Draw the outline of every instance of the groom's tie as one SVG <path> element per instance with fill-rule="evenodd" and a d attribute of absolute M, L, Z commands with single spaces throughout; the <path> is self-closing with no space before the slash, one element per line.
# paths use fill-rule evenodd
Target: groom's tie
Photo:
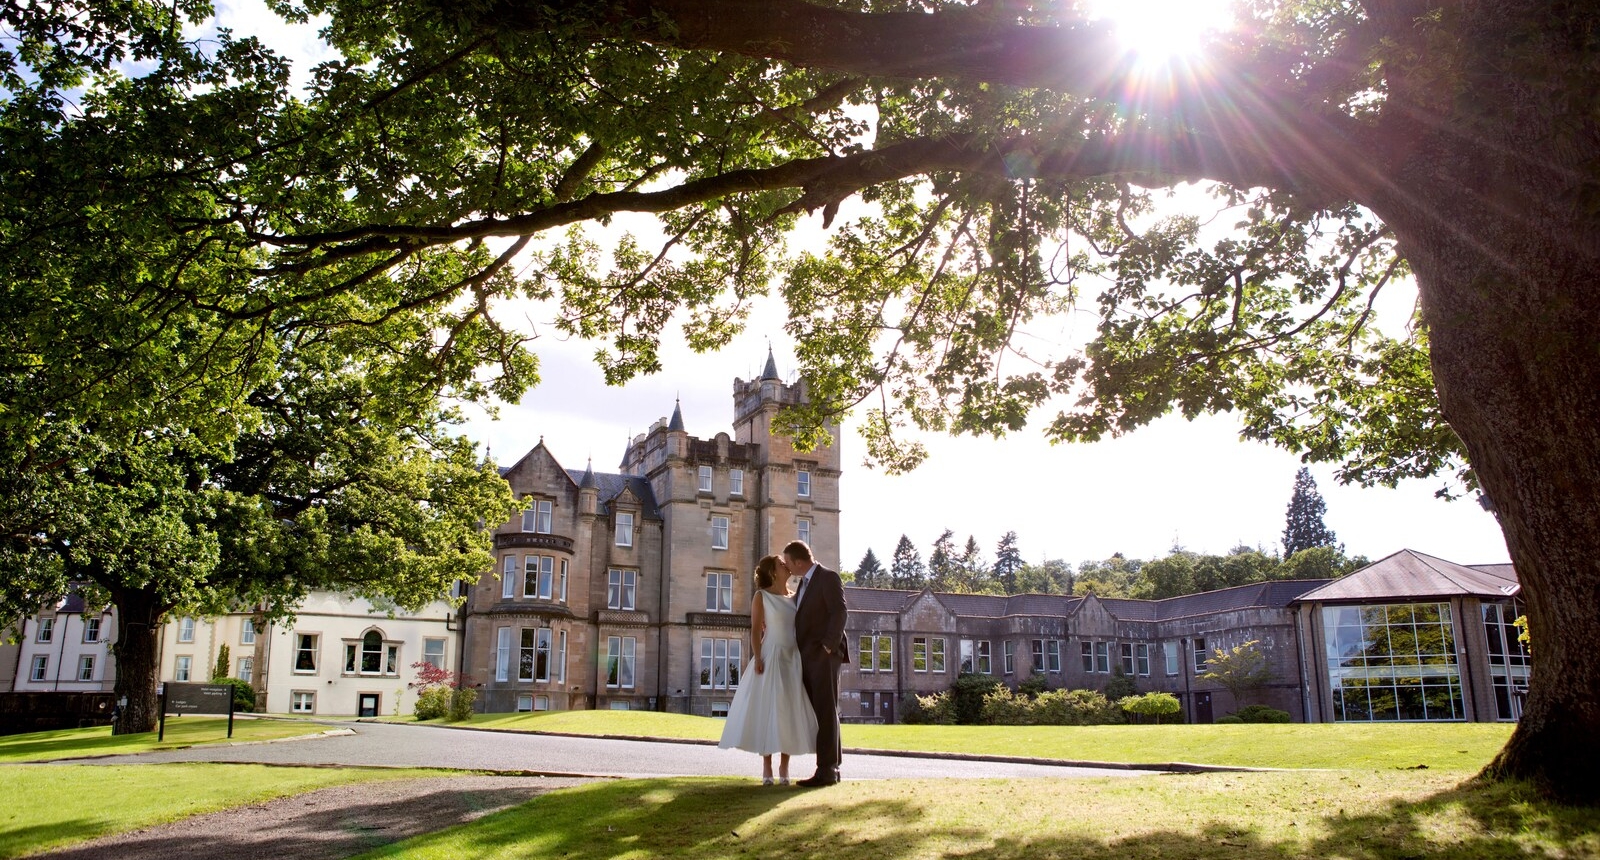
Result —
<path fill-rule="evenodd" d="M 802 582 L 797 590 L 795 598 L 795 602 L 797 606 L 801 603 L 806 589 L 809 583 L 810 575 L 808 574 L 802 578 Z"/>

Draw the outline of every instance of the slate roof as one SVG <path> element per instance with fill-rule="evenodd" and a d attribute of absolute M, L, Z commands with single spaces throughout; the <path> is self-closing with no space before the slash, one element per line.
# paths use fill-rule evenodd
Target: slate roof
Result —
<path fill-rule="evenodd" d="M 950 593 L 938 592 L 934 597 L 962 617 L 1002 617 L 1023 615 L 1065 617 L 1082 599 L 1061 595 L 1023 594 L 1008 596 Z M 845 586 L 846 603 L 849 610 L 871 612 L 902 612 L 922 592 L 897 589 L 882 589 Z"/>
<path fill-rule="evenodd" d="M 1392 602 L 1413 600 L 1419 598 L 1445 598 L 1459 596 L 1474 596 L 1502 599 L 1518 593 L 1520 585 L 1510 565 L 1482 565 L 1474 567 L 1458 564 L 1411 550 L 1401 550 L 1344 577 L 1301 595 L 1298 602 Z"/>
<path fill-rule="evenodd" d="M 598 472 L 592 472 L 592 478 L 597 490 L 599 514 L 606 514 L 610 512 L 609 503 L 622 493 L 624 488 L 632 489 L 633 494 L 640 500 L 642 516 L 659 520 L 661 516 L 647 478 L 640 476 L 626 475 Z M 585 470 L 565 469 L 567 474 L 575 484 L 581 484 L 586 478 Z"/>
<path fill-rule="evenodd" d="M 844 589 L 846 606 L 850 610 L 872 612 L 886 612 L 897 613 L 902 612 L 919 592 L 903 590 L 867 588 L 846 585 Z"/>

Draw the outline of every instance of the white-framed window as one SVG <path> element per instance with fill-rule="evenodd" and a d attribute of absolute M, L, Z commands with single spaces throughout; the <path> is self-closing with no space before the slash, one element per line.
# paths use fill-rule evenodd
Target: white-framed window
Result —
<path fill-rule="evenodd" d="M 714 718 L 727 718 L 731 703 L 727 701 L 712 701 L 710 708 L 710 715 Z"/>
<path fill-rule="evenodd" d="M 698 467 L 698 473 L 697 488 L 699 493 L 711 493 L 712 489 L 713 467 L 706 465 L 702 465 Z"/>
<path fill-rule="evenodd" d="M 291 696 L 291 713 L 311 714 L 315 712 L 315 693 L 310 691 L 292 691 Z"/>
<path fill-rule="evenodd" d="M 637 571 L 616 569 L 609 569 L 608 574 L 607 609 L 633 611 L 636 605 Z"/>
<path fill-rule="evenodd" d="M 256 632 L 254 619 L 250 617 L 242 619 L 240 638 L 240 644 L 251 645 L 255 643 L 256 637 Z"/>
<path fill-rule="evenodd" d="M 858 647 L 858 669 L 864 673 L 879 672 L 877 673 L 893 672 L 893 637 L 886 635 L 877 635 L 869 634 L 859 636 Z"/>
<path fill-rule="evenodd" d="M 46 680 L 48 669 L 48 655 L 35 655 L 32 659 L 30 673 L 29 677 L 31 681 L 42 681 Z"/>
<path fill-rule="evenodd" d="M 945 640 L 941 638 L 914 637 L 912 641 L 913 652 L 912 657 L 913 664 L 912 668 L 914 672 L 924 672 L 943 673 L 945 669 Z"/>
<path fill-rule="evenodd" d="M 1135 655 L 1136 673 L 1140 676 L 1148 677 L 1150 674 L 1150 646 L 1146 643 L 1140 643 L 1135 646 Z"/>
<path fill-rule="evenodd" d="M 398 644 L 385 642 L 381 632 L 377 630 L 368 630 L 359 641 L 346 640 L 344 672 L 348 674 L 377 675 L 381 674 L 393 675 L 398 673 Z"/>
<path fill-rule="evenodd" d="M 510 627 L 499 627 L 497 631 L 495 672 L 495 681 L 504 682 L 509 680 L 511 653 L 511 639 L 512 631 Z"/>
<path fill-rule="evenodd" d="M 39 618 L 36 636 L 36 641 L 40 643 L 47 643 L 52 641 L 55 622 L 55 617 Z"/>
<path fill-rule="evenodd" d="M 1097 673 L 1110 674 L 1109 642 L 1103 641 L 1095 641 L 1095 669 Z"/>
<path fill-rule="evenodd" d="M 521 629 L 518 680 L 525 681 L 548 682 L 551 678 L 553 631 L 547 627 Z"/>
<path fill-rule="evenodd" d="M 741 468 L 729 469 L 730 495 L 738 496 L 742 496 L 744 492 L 744 472 Z"/>
<path fill-rule="evenodd" d="M 797 521 L 797 536 L 799 540 L 805 542 L 809 545 L 812 539 L 812 520 L 805 518 L 799 518 Z"/>
<path fill-rule="evenodd" d="M 253 682 L 253 657 L 240 657 L 237 661 L 236 677 L 246 682 Z"/>
<path fill-rule="evenodd" d="M 1134 658 L 1133 643 L 1124 642 L 1120 644 L 1120 651 L 1121 663 L 1123 674 L 1131 676 L 1135 674 L 1135 663 Z"/>
<path fill-rule="evenodd" d="M 991 644 L 990 640 L 978 640 L 976 644 L 977 646 L 977 671 L 982 674 L 992 674 L 992 667 Z"/>
<path fill-rule="evenodd" d="M 706 612 L 731 613 L 733 608 L 732 591 L 733 574 L 724 572 L 708 572 L 706 576 Z"/>
<path fill-rule="evenodd" d="M 959 673 L 966 674 L 975 672 L 976 666 L 975 644 L 973 640 L 962 638 L 959 642 Z"/>
<path fill-rule="evenodd" d="M 77 680 L 83 682 L 94 681 L 94 675 L 95 657 L 92 655 L 81 655 L 79 662 Z"/>
<path fill-rule="evenodd" d="M 524 557 L 525 570 L 522 597 L 551 600 L 555 592 L 554 574 L 555 558 L 548 556 L 529 555 Z"/>
<path fill-rule="evenodd" d="M 946 672 L 945 648 L 946 640 L 940 636 L 929 639 L 929 648 L 928 661 L 929 671 L 933 673 L 942 673 Z"/>
<path fill-rule="evenodd" d="M 174 673 L 174 680 L 178 682 L 187 682 L 191 680 L 193 658 L 189 655 L 177 655 L 175 658 Z"/>
<path fill-rule="evenodd" d="M 630 710 L 630 702 L 623 700 L 609 702 L 609 709 L 615 711 L 625 711 Z"/>
<path fill-rule="evenodd" d="M 617 689 L 633 689 L 635 681 L 636 640 L 632 637 L 608 636 L 605 675 L 607 687 Z"/>
<path fill-rule="evenodd" d="M 725 516 L 712 516 L 711 521 L 711 544 L 713 549 L 727 549 L 729 544 L 729 518 Z"/>
<path fill-rule="evenodd" d="M 319 640 L 319 634 L 307 634 L 297 634 L 297 647 L 293 671 L 297 673 L 313 673 L 317 671 L 318 664 Z"/>
<path fill-rule="evenodd" d="M 1178 647 L 1178 642 L 1169 640 L 1162 643 L 1165 674 L 1171 676 L 1179 674 L 1180 670 Z"/>
<path fill-rule="evenodd" d="M 1036 673 L 1043 673 L 1045 669 L 1044 646 L 1044 640 L 1034 639 L 1031 643 L 1032 671 Z"/>
<path fill-rule="evenodd" d="M 195 639 L 195 619 L 191 617 L 182 617 L 179 622 L 177 634 L 177 641 L 180 643 L 192 643 Z"/>
<path fill-rule="evenodd" d="M 529 532 L 547 534 L 552 531 L 552 521 L 553 501 L 545 499 L 531 499 L 528 508 L 524 510 L 522 518 L 522 532 Z"/>
<path fill-rule="evenodd" d="M 1015 673 L 1015 643 L 1011 640 L 1006 640 L 1002 642 L 1003 673 L 1009 675 Z"/>
<path fill-rule="evenodd" d="M 567 632 L 563 630 L 557 634 L 553 671 L 553 678 L 556 683 L 565 683 L 566 679 L 567 647 Z"/>
<path fill-rule="evenodd" d="M 533 711 L 546 711 L 550 710 L 550 697 L 547 695 L 535 695 L 533 702 Z"/>
<path fill-rule="evenodd" d="M 533 698 L 532 694 L 519 694 L 516 699 L 516 712 L 531 712 L 533 709 Z"/>
<path fill-rule="evenodd" d="M 101 630 L 101 619 L 98 617 L 90 617 L 86 616 L 84 619 L 84 627 L 83 642 L 88 643 L 95 643 L 99 641 Z"/>
<path fill-rule="evenodd" d="M 422 661 L 438 669 L 443 669 L 445 665 L 445 638 L 425 638 L 423 642 Z"/>
<path fill-rule="evenodd" d="M 569 560 L 563 558 L 560 563 L 558 579 L 559 591 L 559 601 L 566 604 L 568 597 L 568 574 Z"/>
<path fill-rule="evenodd" d="M 742 641 L 738 639 L 707 638 L 702 640 L 701 652 L 700 685 L 701 689 L 734 689 L 738 687 L 742 660 Z"/>
<path fill-rule="evenodd" d="M 811 473 L 807 470 L 797 470 L 797 496 L 808 499 L 811 495 Z"/>
<path fill-rule="evenodd" d="M 1081 654 L 1082 664 L 1081 668 L 1084 673 L 1094 673 L 1095 670 L 1093 652 L 1093 643 L 1086 640 L 1081 642 Z"/>
<path fill-rule="evenodd" d="M 1208 671 L 1208 661 L 1209 653 L 1206 646 L 1206 639 L 1203 637 L 1196 637 L 1193 641 L 1193 654 L 1194 670 L 1195 674 L 1202 674 Z"/>
<path fill-rule="evenodd" d="M 618 512 L 615 518 L 615 545 L 622 547 L 633 547 L 634 513 Z"/>
<path fill-rule="evenodd" d="M 1051 673 L 1060 673 L 1062 670 L 1062 660 L 1061 647 L 1062 643 L 1058 640 L 1047 640 L 1046 645 L 1047 671 Z"/>
<path fill-rule="evenodd" d="M 508 554 L 503 560 L 502 579 L 502 599 L 508 599 L 514 598 L 517 578 L 517 556 Z"/>

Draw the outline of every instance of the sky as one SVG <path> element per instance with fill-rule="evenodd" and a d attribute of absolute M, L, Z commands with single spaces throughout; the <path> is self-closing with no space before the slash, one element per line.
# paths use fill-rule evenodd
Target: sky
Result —
<path fill-rule="evenodd" d="M 848 419 L 838 442 L 842 447 L 840 559 L 823 559 L 852 570 L 869 547 L 885 562 L 904 533 L 924 556 L 944 528 L 953 529 L 958 545 L 972 535 L 989 561 L 1002 534 L 1015 530 L 1025 560 L 1061 559 L 1075 564 L 1116 554 L 1145 559 L 1165 555 L 1174 545 L 1204 553 L 1223 553 L 1240 544 L 1278 551 L 1298 458 L 1290 452 L 1239 438 L 1239 419 L 1225 414 L 1188 421 L 1173 415 L 1123 437 L 1093 444 L 1050 445 L 1036 426 L 1001 439 L 928 437 L 930 458 L 912 474 L 895 477 L 861 466 L 864 445 Z M 558 339 L 533 311 L 526 313 L 544 381 L 515 404 L 501 405 L 494 420 L 473 408 L 462 431 L 492 449 L 494 460 L 508 466 L 542 440 L 568 468 L 582 468 L 591 457 L 598 471 L 616 471 L 628 439 L 669 415 L 680 398 L 687 432 L 702 439 L 733 430 L 732 379 L 759 376 L 770 343 L 781 374 L 792 382 L 794 345 L 782 330 L 775 308 L 766 308 L 744 335 L 718 354 L 695 355 L 678 341 L 663 345 L 663 373 L 609 388 L 592 359 L 596 345 Z M 1510 560 L 1497 521 L 1470 498 L 1448 503 L 1433 497 L 1445 478 L 1406 481 L 1396 489 L 1340 486 L 1331 463 L 1310 466 L 1328 506 L 1325 520 L 1349 554 L 1375 559 L 1408 548 L 1469 565 Z M 220 23 L 259 37 L 293 60 L 297 81 L 305 82 L 312 62 L 329 58 L 312 25 L 288 25 L 266 11 L 260 0 L 225 0 L 217 5 Z M 1080 317 L 1034 334 L 1080 341 L 1093 322 Z M 1403 312 L 1410 300 L 1393 287 L 1386 298 Z"/>

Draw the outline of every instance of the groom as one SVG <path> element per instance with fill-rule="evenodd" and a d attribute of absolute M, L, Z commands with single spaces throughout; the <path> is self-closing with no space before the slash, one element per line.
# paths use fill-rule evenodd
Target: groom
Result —
<path fill-rule="evenodd" d="M 834 786 L 839 780 L 839 764 L 842 753 L 837 705 L 840 669 L 848 657 L 844 633 L 847 613 L 841 581 L 837 573 L 814 562 L 810 548 L 805 542 L 797 540 L 789 543 L 781 552 L 784 565 L 791 577 L 799 577 L 796 599 L 795 635 L 800 654 L 803 685 L 817 718 L 817 768 L 814 775 L 797 783 L 802 787 Z"/>

